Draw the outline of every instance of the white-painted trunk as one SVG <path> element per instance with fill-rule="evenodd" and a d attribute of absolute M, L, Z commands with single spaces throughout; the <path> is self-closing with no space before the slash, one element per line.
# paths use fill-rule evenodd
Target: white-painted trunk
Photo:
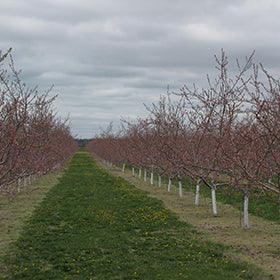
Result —
<path fill-rule="evenodd" d="M 29 185 L 33 184 L 32 183 L 32 175 L 29 175 Z"/>
<path fill-rule="evenodd" d="M 145 167 L 144 172 L 144 180 L 146 183 L 147 177 L 147 171 Z"/>
<path fill-rule="evenodd" d="M 179 180 L 179 196 L 182 197 L 183 197 L 182 186 L 182 182 L 183 181 Z"/>
<path fill-rule="evenodd" d="M 244 199 L 244 226 L 245 228 L 249 228 L 249 218 L 248 213 L 249 197 L 248 198 L 247 194 L 245 194 Z"/>
<path fill-rule="evenodd" d="M 25 175 L 24 180 L 24 187 L 27 187 L 27 180 Z"/>
<path fill-rule="evenodd" d="M 125 170 L 125 163 L 123 163 L 122 170 L 123 173 Z"/>
<path fill-rule="evenodd" d="M 168 192 L 172 191 L 171 190 L 171 186 L 172 180 L 173 179 L 169 178 L 168 185 Z"/>
<path fill-rule="evenodd" d="M 135 170 L 133 166 L 132 168 L 132 174 L 134 178 L 135 176 Z"/>
<path fill-rule="evenodd" d="M 278 202 L 278 206 L 279 216 L 279 220 L 280 218 L 280 195 L 279 193 Z"/>
<path fill-rule="evenodd" d="M 154 179 L 153 167 L 153 163 L 152 166 L 152 170 L 151 168 L 152 172 L 151 170 L 150 180 L 150 184 L 153 185 L 154 182 L 153 177 Z"/>
<path fill-rule="evenodd" d="M 213 213 L 216 217 L 217 213 L 217 209 L 216 198 L 216 191 L 213 187 L 211 190 L 212 203 Z"/>
<path fill-rule="evenodd" d="M 111 161 L 110 166 L 111 169 L 113 165 L 113 164 Z"/>
<path fill-rule="evenodd" d="M 200 187 L 200 180 L 198 179 L 197 181 L 196 188 L 195 203 L 196 207 L 197 206 L 199 205 L 199 201 Z"/>
<path fill-rule="evenodd" d="M 21 191 L 21 178 L 19 178 L 18 181 L 18 193 L 22 192 Z"/>
<path fill-rule="evenodd" d="M 142 169 L 140 167 L 139 172 L 138 176 L 140 180 L 141 178 Z"/>
<path fill-rule="evenodd" d="M 158 175 L 158 187 L 161 187 L 161 175 Z"/>

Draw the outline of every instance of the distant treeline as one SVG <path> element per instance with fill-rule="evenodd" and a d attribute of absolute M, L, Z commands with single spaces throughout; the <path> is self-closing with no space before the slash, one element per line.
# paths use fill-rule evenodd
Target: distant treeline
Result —
<path fill-rule="evenodd" d="M 79 145 L 79 147 L 83 148 L 84 147 L 85 147 L 87 143 L 90 139 L 75 139 Z"/>

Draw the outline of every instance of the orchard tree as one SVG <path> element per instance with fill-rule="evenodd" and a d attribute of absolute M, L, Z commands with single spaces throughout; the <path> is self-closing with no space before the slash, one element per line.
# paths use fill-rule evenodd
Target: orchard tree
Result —
<path fill-rule="evenodd" d="M 258 163 L 262 168 L 255 181 L 261 185 L 268 196 L 277 203 L 279 208 L 279 219 L 280 217 L 280 81 L 269 74 L 262 64 L 259 66 L 255 65 L 254 69 L 254 73 L 251 85 L 247 90 L 250 97 L 250 101 L 252 105 L 252 109 L 251 112 L 262 136 L 264 140 L 261 149 L 266 155 L 265 159 Z M 279 198 L 275 201 L 275 195 Z"/>
<path fill-rule="evenodd" d="M 188 168 L 185 164 L 185 158 L 187 157 L 186 150 L 187 143 L 186 142 L 187 138 L 186 136 L 187 130 L 184 116 L 185 114 L 184 100 L 181 98 L 173 102 L 169 94 L 166 96 L 161 96 L 158 104 L 154 104 L 150 107 L 146 107 L 150 114 L 148 122 L 153 126 L 153 149 L 155 156 L 155 163 L 161 174 L 165 174 L 169 177 L 168 191 L 170 191 L 171 183 L 172 179 L 176 177 L 179 183 L 179 196 L 182 197 L 182 177 L 187 174 L 189 175 Z"/>
<path fill-rule="evenodd" d="M 30 89 L 21 81 L 20 74 L 21 71 L 16 71 L 10 49 L 6 54 L 2 56 L 0 51 L 0 157 L 0 189 L 8 187 L 10 194 L 12 195 L 11 185 L 16 181 L 39 172 L 47 172 L 67 160 L 77 149 L 77 144 L 71 135 L 69 127 L 66 122 L 63 123 L 56 119 L 54 111 L 52 107 L 55 97 L 51 98 L 48 97 L 49 92 L 52 88 L 44 94 L 39 94 L 37 87 Z M 19 185 L 18 191 L 21 189 Z M 31 183 L 31 176 L 29 178 Z"/>
<path fill-rule="evenodd" d="M 191 125 L 192 129 L 192 136 L 195 141 L 190 141 L 193 145 L 193 151 L 191 159 L 192 168 L 195 172 L 193 176 L 198 178 L 198 182 L 201 180 L 210 188 L 212 196 L 212 202 L 213 214 L 217 216 L 216 195 L 216 191 L 218 186 L 225 183 L 217 184 L 217 175 L 225 171 L 226 167 L 222 157 L 223 146 L 227 141 L 227 137 L 231 134 L 243 109 L 245 98 L 246 86 L 249 81 L 245 75 L 252 65 L 253 53 L 247 60 L 242 68 L 237 60 L 238 72 L 234 77 L 230 77 L 228 71 L 228 59 L 223 50 L 222 50 L 220 59 L 216 57 L 216 63 L 219 74 L 216 80 L 212 83 L 208 76 L 208 81 L 209 89 L 198 90 L 194 85 L 194 89 L 184 86 L 179 94 L 185 98 L 189 110 L 186 111 L 187 118 Z M 198 200 L 199 189 L 199 184 L 197 184 L 196 201 Z"/>

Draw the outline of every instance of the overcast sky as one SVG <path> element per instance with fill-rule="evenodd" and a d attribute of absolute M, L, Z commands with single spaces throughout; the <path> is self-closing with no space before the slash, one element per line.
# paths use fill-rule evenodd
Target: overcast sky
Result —
<path fill-rule="evenodd" d="M 1 0 L 0 15 L 0 50 L 4 51 L 12 47 L 16 66 L 23 71 L 23 79 L 29 86 L 38 85 L 42 90 L 54 84 L 53 94 L 60 94 L 55 104 L 59 116 L 65 118 L 70 113 L 72 134 L 80 138 L 94 137 L 101 127 L 105 128 L 111 120 L 117 125 L 121 117 L 131 119 L 145 115 L 144 103 L 148 105 L 159 100 L 159 96 L 166 93 L 168 84 L 171 91 L 178 91 L 185 84 L 205 85 L 206 75 L 215 72 L 214 54 L 219 55 L 222 47 L 230 60 L 238 57 L 241 61 L 256 49 L 254 62 L 261 62 L 277 76 L 280 71 L 280 0 L 129 0 Z"/>

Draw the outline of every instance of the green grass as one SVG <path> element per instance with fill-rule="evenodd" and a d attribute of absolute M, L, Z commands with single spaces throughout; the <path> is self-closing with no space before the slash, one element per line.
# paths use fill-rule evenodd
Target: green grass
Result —
<path fill-rule="evenodd" d="M 27 187 L 22 187 L 20 193 L 17 192 L 17 184 L 14 184 L 13 188 L 14 190 L 14 196 L 12 197 L 6 193 L 0 195 L 0 257 L 8 253 L 10 243 L 15 242 L 18 238 L 22 229 L 24 219 L 25 220 L 31 216 L 34 209 L 45 197 L 49 190 L 57 184 L 60 176 L 62 176 L 62 170 L 66 168 L 66 166 L 61 166 L 59 169 L 45 175 L 34 180 L 30 186 L 28 183 Z M 1 264 L 0 266 L 0 272 L 1 270 Z"/>
<path fill-rule="evenodd" d="M 276 222 L 280 220 L 279 197 L 277 194 L 267 191 L 269 193 L 270 197 L 269 197 L 259 189 L 253 189 L 250 194 L 249 205 L 249 213 L 256 216 L 261 217 L 269 221 Z M 225 186 L 223 187 L 218 187 L 216 192 L 217 200 L 224 203 L 231 205 L 235 208 L 240 209 L 241 206 L 243 209 L 243 193 L 237 189 Z M 190 191 L 191 187 L 193 192 L 195 192 L 196 184 L 194 181 L 189 178 L 183 178 L 182 183 L 183 187 L 186 191 Z M 211 190 L 201 182 L 201 188 L 200 192 L 202 196 L 207 196 L 205 197 L 211 198 Z M 165 175 L 162 178 L 162 185 L 168 185 L 168 179 Z M 154 177 L 154 185 L 158 184 L 158 176 L 155 172 Z M 175 178 L 171 181 L 173 185 L 178 186 L 178 180 L 179 179 Z M 126 166 L 126 170 L 131 170 L 131 166 Z M 147 173 L 147 181 L 149 181 L 150 173 Z M 136 177 L 138 176 L 138 169 L 135 169 Z"/>
<path fill-rule="evenodd" d="M 269 221 L 275 222 L 279 221 L 279 210 L 278 201 L 279 197 L 270 191 L 270 198 L 258 189 L 254 189 L 250 194 L 249 203 L 249 210 L 248 208 L 249 213 L 256 216 L 261 217 Z M 216 192 L 217 200 L 224 203 L 232 205 L 234 208 L 243 210 L 243 194 L 240 190 L 236 189 L 232 189 L 228 187 L 219 187 Z M 211 196 L 210 188 L 203 186 L 204 190 L 202 188 L 202 195 L 204 194 L 210 198 Z"/>
<path fill-rule="evenodd" d="M 87 153 L 76 153 L 68 169 L 55 187 L 49 193 L 27 222 L 21 235 L 10 254 L 2 260 L 5 264 L 0 275 L 3 279 L 116 279 L 129 280 L 138 279 L 145 280 L 164 279 L 168 280 L 183 279 L 257 279 L 258 271 L 242 262 L 230 259 L 224 253 L 228 248 L 208 242 L 202 241 L 200 235 L 189 225 L 180 221 L 174 213 L 164 208 L 161 201 L 147 196 L 147 193 L 137 189 L 122 179 L 114 177 L 98 167 Z"/>

